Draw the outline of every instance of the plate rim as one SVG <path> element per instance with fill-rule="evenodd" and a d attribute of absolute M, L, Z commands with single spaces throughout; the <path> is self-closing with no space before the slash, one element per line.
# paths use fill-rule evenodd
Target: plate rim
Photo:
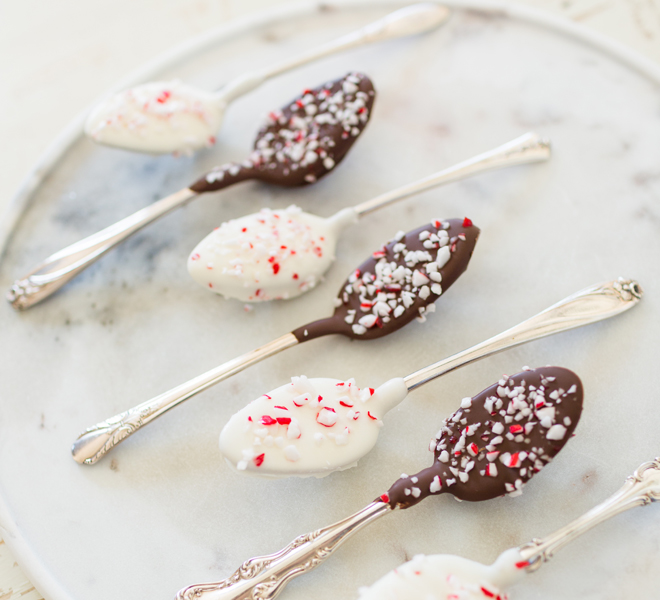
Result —
<path fill-rule="evenodd" d="M 32 198 L 50 173 L 73 145 L 82 135 L 83 125 L 90 108 L 100 100 L 127 87 L 148 81 L 162 71 L 193 57 L 198 53 L 249 32 L 257 28 L 291 18 L 299 18 L 329 9 L 342 10 L 377 7 L 394 8 L 417 3 L 413 1 L 387 0 L 304 0 L 299 2 L 261 11 L 233 20 L 229 23 L 195 36 L 160 55 L 133 71 L 109 90 L 68 124 L 43 153 L 21 183 L 0 220 L 0 261 L 16 227 Z M 447 0 L 438 3 L 457 10 L 476 11 L 517 20 L 547 29 L 594 48 L 660 86 L 660 64 L 621 42 L 563 17 L 551 14 L 543 10 L 503 0 Z M 47 600 L 73 600 L 21 533 L 2 494 L 0 494 L 0 536 L 18 562 L 20 567 L 36 590 Z"/>

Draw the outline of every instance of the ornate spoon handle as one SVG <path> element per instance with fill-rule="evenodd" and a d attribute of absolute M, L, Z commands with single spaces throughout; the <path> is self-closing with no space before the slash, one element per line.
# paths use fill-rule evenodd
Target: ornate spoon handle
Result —
<path fill-rule="evenodd" d="M 173 389 L 95 425 L 80 434 L 72 446 L 72 454 L 75 461 L 82 464 L 94 464 L 118 444 L 147 424 L 177 405 L 200 392 L 264 359 L 299 343 L 297 339 L 291 332 L 259 348 L 221 365 Z"/>
<path fill-rule="evenodd" d="M 535 162 L 544 161 L 550 158 L 551 152 L 550 142 L 536 133 L 528 132 L 512 141 L 469 159 L 416 182 L 391 191 L 353 207 L 359 217 L 399 200 L 435 187 L 492 169 L 506 167 Z"/>
<path fill-rule="evenodd" d="M 618 279 L 583 289 L 525 321 L 483 342 L 407 376 L 404 380 L 409 391 L 429 381 L 455 369 L 485 357 L 521 344 L 609 318 L 629 309 L 638 303 L 642 295 L 642 290 L 635 280 Z"/>
<path fill-rule="evenodd" d="M 191 585 L 179 591 L 175 600 L 271 600 L 276 597 L 290 580 L 317 567 L 341 545 L 345 540 L 371 522 L 392 510 L 388 503 L 377 501 L 372 503 L 357 513 L 332 525 L 298 537 L 282 550 L 270 555 L 252 558 L 243 563 L 236 572 L 224 580 L 213 583 Z"/>
<path fill-rule="evenodd" d="M 199 194 L 187 187 L 146 207 L 110 226 L 51 255 L 24 277 L 15 281 L 7 293 L 7 299 L 16 310 L 27 309 L 48 297 L 118 244 L 153 221 L 192 200 Z"/>
<path fill-rule="evenodd" d="M 266 69 L 246 73 L 229 82 L 217 93 L 220 99 L 228 103 L 260 86 L 268 79 L 330 55 L 366 44 L 427 32 L 441 25 L 449 18 L 450 10 L 446 7 L 432 2 L 416 4 L 400 9 L 355 31 L 328 43 Z"/>
<path fill-rule="evenodd" d="M 660 500 L 660 457 L 655 460 L 642 464 L 617 492 L 608 499 L 569 524 L 543 539 L 535 539 L 520 548 L 520 554 L 529 564 L 527 571 L 535 571 L 543 562 L 547 562 L 554 554 L 558 550 L 596 525 L 624 511 Z"/>

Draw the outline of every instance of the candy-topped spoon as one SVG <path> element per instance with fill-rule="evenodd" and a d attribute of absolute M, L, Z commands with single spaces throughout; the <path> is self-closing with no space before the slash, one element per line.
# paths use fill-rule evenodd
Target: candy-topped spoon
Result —
<path fill-rule="evenodd" d="M 493 169 L 547 160 L 550 156 L 550 143 L 536 134 L 530 132 L 496 148 L 405 186 L 398 188 L 355 206 L 343 209 L 327 219 L 305 212 L 294 206 L 281 210 L 264 209 L 260 212 L 227 222 L 214 230 L 196 246 L 188 260 L 188 269 L 193 279 L 209 291 L 246 302 L 264 301 L 297 297 L 317 285 L 334 260 L 339 235 L 344 228 L 357 222 L 360 218 L 397 201 L 447 183 Z M 437 239 L 424 241 L 427 247 L 435 247 Z"/>
<path fill-rule="evenodd" d="M 301 186 L 313 183 L 334 169 L 343 159 L 368 123 L 376 94 L 371 81 L 364 74 L 350 73 L 344 77 L 304 92 L 295 100 L 280 110 L 271 112 L 267 123 L 257 134 L 252 152 L 245 161 L 228 163 L 209 172 L 190 186 L 168 196 L 100 231 L 53 254 L 26 275 L 14 282 L 6 296 L 15 309 L 27 309 L 48 297 L 110 250 L 147 225 L 205 193 L 217 191 L 246 180 L 255 180 L 287 187 Z"/>
<path fill-rule="evenodd" d="M 255 350 L 230 361 L 171 390 L 94 426 L 84 431 L 72 445 L 73 459 L 80 463 L 93 464 L 120 442 L 165 412 L 196 394 L 262 360 L 288 348 L 326 335 L 339 334 L 354 339 L 373 339 L 382 337 L 399 329 L 414 319 L 434 310 L 434 303 L 456 280 L 467 268 L 480 231 L 468 218 L 436 221 L 405 234 L 397 235 L 397 239 L 384 246 L 355 270 L 341 288 L 333 316 L 304 325 Z M 438 239 L 433 249 L 423 245 L 432 236 Z"/>
<path fill-rule="evenodd" d="M 177 594 L 177 600 L 246 600 L 258 597 L 274 599 L 291 579 L 318 566 L 349 537 L 379 517 L 396 510 L 409 508 L 430 496 L 448 493 L 461 500 L 482 501 L 505 495 L 519 495 L 525 483 L 549 463 L 571 437 L 581 416 L 583 397 L 582 383 L 576 374 L 564 368 L 550 366 L 525 371 L 501 380 L 472 398 L 462 399 L 460 408 L 445 420 L 433 441 L 434 457 L 433 465 L 412 476 L 402 475 L 385 493 L 359 512 L 337 523 L 297 538 L 280 552 L 248 560 L 231 576 L 220 582 L 188 586 Z M 532 407 L 542 400 L 554 409 L 550 428 L 543 426 Z M 523 428 L 524 433 L 511 433 L 514 424 Z M 562 436 L 554 434 L 556 425 L 563 426 Z"/>
<path fill-rule="evenodd" d="M 534 540 L 519 547 L 506 550 L 489 566 L 453 555 L 419 555 L 389 573 L 367 588 L 360 589 L 359 600 L 415 600 L 430 597 L 440 600 L 484 600 L 488 598 L 507 600 L 506 589 L 521 580 L 526 574 L 535 571 L 561 548 L 595 526 L 624 511 L 660 500 L 660 457 L 642 464 L 615 494 L 566 526 L 543 538 Z"/>
<path fill-rule="evenodd" d="M 229 465 L 241 472 L 268 477 L 305 476 L 323 477 L 335 471 L 351 468 L 376 445 L 384 415 L 402 402 L 409 392 L 438 377 L 482 358 L 537 339 L 609 318 L 629 309 L 637 304 L 642 294 L 637 282 L 618 279 L 581 290 L 529 319 L 487 340 L 405 377 L 392 378 L 377 388 L 358 389 L 354 379 L 346 381 L 329 378 L 292 377 L 291 382 L 261 396 L 234 415 L 220 433 L 220 449 Z M 534 406 L 535 413 L 543 424 L 542 416 L 553 411 L 550 407 Z M 555 425 L 555 429 L 559 434 L 563 425 Z"/>
<path fill-rule="evenodd" d="M 96 142 L 135 151 L 158 154 L 175 152 L 189 154 L 201 148 L 213 145 L 223 120 L 226 109 L 232 101 L 256 88 L 272 77 L 332 54 L 365 44 L 426 32 L 436 28 L 448 19 L 450 12 L 448 8 L 434 3 L 420 3 L 396 11 L 350 34 L 267 69 L 247 73 L 231 81 L 218 92 L 210 92 L 176 81 L 146 83 L 115 94 L 93 109 L 85 125 L 85 133 Z"/>

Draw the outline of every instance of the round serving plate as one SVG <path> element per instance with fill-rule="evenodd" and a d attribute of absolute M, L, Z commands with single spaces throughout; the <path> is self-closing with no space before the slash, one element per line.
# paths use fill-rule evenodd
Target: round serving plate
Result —
<path fill-rule="evenodd" d="M 249 557 L 276 551 L 296 536 L 349 515 L 383 492 L 399 475 L 430 465 L 428 442 L 462 398 L 527 365 L 557 364 L 577 371 L 586 386 L 586 406 L 576 436 L 556 460 L 527 486 L 524 495 L 471 505 L 443 496 L 386 516 L 346 544 L 324 566 L 290 584 L 286 598 L 345 599 L 417 553 L 453 553 L 488 563 L 502 550 L 553 531 L 609 495 L 642 462 L 660 454 L 660 403 L 657 399 L 660 326 L 660 74 L 649 62 L 564 22 L 508 5 L 460 2 L 446 26 L 425 36 L 367 47 L 311 65 L 275 79 L 230 107 L 219 145 L 190 158 L 141 156 L 98 146 L 69 133 L 70 147 L 33 194 L 15 205 L 22 215 L 13 231 L 0 272 L 2 288 L 47 255 L 184 186 L 213 165 L 247 156 L 260 117 L 304 89 L 357 69 L 371 76 L 379 93 L 369 127 L 336 173 L 305 189 L 289 190 L 250 182 L 201 199 L 144 230 L 41 305 L 18 315 L 7 305 L 1 306 L 3 371 L 0 382 L 0 521 L 4 538 L 39 591 L 50 600 L 171 598 L 185 584 L 223 579 Z M 615 319 L 500 354 L 427 384 L 386 417 L 379 444 L 356 468 L 321 479 L 264 480 L 237 475 L 224 464 L 216 445 L 221 426 L 246 402 L 300 374 L 356 379 L 360 386 L 374 386 L 393 376 L 406 374 L 501 331 L 584 286 L 621 276 L 637 278 L 647 294 L 637 308 Z M 364 342 L 328 337 L 285 352 L 201 394 L 126 441 L 96 466 L 82 467 L 70 459 L 69 445 L 82 429 L 333 310 L 333 299 L 348 272 L 394 234 L 437 218 L 468 216 L 483 230 L 469 270 L 437 304 L 437 313 L 382 340 Z M 371 216 L 345 233 L 325 283 L 301 298 L 245 309 L 243 304 L 217 298 L 190 281 L 185 268 L 186 255 L 214 225 L 265 207 L 284 207 L 293 203 L 324 216 L 512 139 L 530 129 L 552 138 L 554 153 L 551 162 L 495 172 L 406 200 Z M 273 12 L 216 33 L 171 56 L 141 77 L 179 78 L 210 89 L 247 70 L 270 64 L 387 14 L 397 3 L 311 3 Z M 660 513 L 653 506 L 618 517 L 574 543 L 515 589 L 517 599 L 654 597 L 658 583 Z"/>

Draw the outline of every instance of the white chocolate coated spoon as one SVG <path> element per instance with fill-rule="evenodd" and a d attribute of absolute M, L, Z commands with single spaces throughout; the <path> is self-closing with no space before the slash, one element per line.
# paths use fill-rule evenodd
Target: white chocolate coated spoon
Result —
<path fill-rule="evenodd" d="M 530 132 L 496 148 L 417 181 L 350 208 L 345 208 L 328 219 L 304 212 L 293 206 L 283 210 L 264 209 L 260 212 L 227 222 L 214 230 L 195 247 L 188 260 L 188 270 L 194 280 L 206 289 L 228 298 L 251 302 L 294 298 L 315 287 L 333 263 L 339 235 L 344 228 L 355 223 L 363 216 L 400 200 L 444 184 L 468 177 L 488 170 L 547 160 L 550 156 L 550 143 L 535 133 Z"/>
<path fill-rule="evenodd" d="M 461 407 L 444 420 L 433 441 L 434 458 L 431 466 L 411 476 L 402 474 L 386 492 L 357 513 L 337 523 L 298 537 L 280 552 L 247 560 L 232 576 L 220 582 L 189 586 L 177 593 L 177 600 L 250 600 L 275 598 L 290 580 L 317 567 L 349 537 L 379 517 L 409 508 L 431 496 L 449 494 L 460 500 L 475 502 L 487 501 L 504 495 L 519 496 L 525 484 L 551 462 L 572 436 L 581 416 L 584 396 L 581 381 L 575 373 L 560 367 L 547 366 L 518 373 L 497 382 L 473 397 L 463 399 Z M 563 438 L 550 437 L 528 408 L 545 397 L 555 410 L 555 420 L 568 423 Z M 512 422 L 525 428 L 525 435 L 502 436 L 498 431 L 510 428 Z M 492 410 L 492 397 L 496 397 L 502 410 Z"/>
<path fill-rule="evenodd" d="M 507 599 L 507 589 L 554 556 L 555 552 L 598 524 L 624 511 L 660 500 L 660 457 L 652 461 L 642 464 L 615 494 L 580 517 L 552 534 L 540 539 L 536 539 L 520 547 L 506 550 L 489 566 L 453 555 L 419 555 L 390 572 L 370 586 L 360 590 L 359 600 L 419 600 L 432 597 L 436 600 L 468 600 Z"/>
<path fill-rule="evenodd" d="M 119 443 L 162 414 L 195 395 L 268 357 L 293 346 L 324 336 L 338 334 L 354 339 L 368 340 L 386 336 L 429 312 L 433 312 L 436 302 L 467 268 L 479 236 L 479 229 L 468 219 L 449 219 L 425 224 L 381 248 L 378 257 L 371 256 L 352 271 L 341 290 L 332 316 L 305 324 L 261 347 L 227 362 L 173 389 L 93 426 L 81 434 L 72 446 L 73 459 L 80 463 L 93 464 Z M 424 232 L 435 235 L 445 233 L 449 236 L 448 243 L 437 251 L 437 256 L 423 248 L 420 235 Z M 417 286 L 422 270 L 430 274 L 422 279 L 431 284 L 431 275 L 438 281 L 430 285 Z M 390 272 L 392 264 L 399 265 L 395 271 L 387 274 L 379 263 L 387 262 Z M 381 293 L 385 293 L 388 303 L 384 309 L 378 300 Z M 360 309 L 367 304 L 374 308 L 365 314 Z M 406 265 L 414 263 L 415 272 Z M 355 317 L 358 310 L 365 316 Z"/>
<path fill-rule="evenodd" d="M 304 91 L 289 104 L 270 113 L 265 124 L 257 134 L 252 152 L 242 162 L 232 162 L 215 168 L 187 187 L 161 199 L 110 226 L 51 255 L 12 285 L 7 295 L 8 300 L 16 310 L 25 310 L 47 298 L 112 249 L 146 226 L 203 194 L 218 191 L 238 183 L 253 179 L 280 186 L 295 187 L 311 184 L 333 171 L 345 157 L 368 123 L 375 96 L 373 86 L 367 75 L 352 72 L 341 78 Z"/>
<path fill-rule="evenodd" d="M 261 396 L 234 415 L 225 426 L 220 436 L 220 448 L 229 465 L 241 472 L 268 477 L 305 476 L 323 477 L 335 471 L 351 468 L 375 446 L 385 414 L 405 399 L 410 391 L 440 376 L 492 354 L 550 335 L 582 326 L 614 316 L 636 305 L 641 295 L 638 283 L 621 279 L 590 287 L 572 295 L 531 318 L 481 343 L 405 377 L 391 379 L 375 389 L 369 388 L 359 389 L 354 380 L 342 381 L 338 379 L 294 377 L 291 382 Z M 561 435 L 563 425 L 553 423 L 549 409 L 538 407 L 538 419 L 547 418 L 547 429 Z"/>
<path fill-rule="evenodd" d="M 216 93 L 201 90 L 177 81 L 147 83 L 118 93 L 94 108 L 85 125 L 85 133 L 99 143 L 135 151 L 158 154 L 169 153 L 191 153 L 198 149 L 213 145 L 228 106 L 235 99 L 253 90 L 271 78 L 326 56 L 366 44 L 431 31 L 449 19 L 449 8 L 433 3 L 420 3 L 396 11 L 350 34 L 270 68 L 247 73 L 231 81 Z"/>

